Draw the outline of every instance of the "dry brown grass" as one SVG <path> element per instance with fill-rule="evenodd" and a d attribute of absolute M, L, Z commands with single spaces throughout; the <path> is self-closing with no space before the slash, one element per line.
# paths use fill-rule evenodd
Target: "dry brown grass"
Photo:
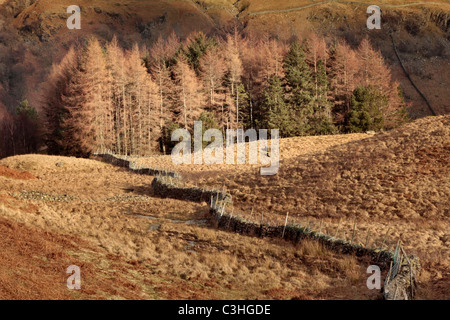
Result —
<path fill-rule="evenodd" d="M 302 38 L 314 31 L 326 35 L 330 41 L 344 39 L 356 46 L 362 38 L 369 35 L 375 44 L 381 51 L 392 67 L 394 79 L 400 81 L 407 100 L 412 106 L 410 110 L 414 118 L 426 116 L 430 114 L 425 103 L 415 90 L 399 66 L 394 54 L 388 32 L 394 30 L 398 39 L 407 40 L 409 46 L 413 49 L 411 54 L 402 54 L 406 67 L 411 70 L 426 70 L 427 77 L 423 78 L 413 74 L 412 77 L 439 114 L 447 114 L 450 109 L 447 90 L 449 79 L 448 73 L 439 71 L 448 69 L 449 63 L 448 56 L 431 56 L 430 48 L 441 47 L 447 40 L 447 35 L 429 18 L 428 13 L 432 11 L 448 12 L 449 8 L 448 2 L 422 0 L 426 4 L 391 9 L 387 5 L 407 4 L 415 1 L 397 0 L 377 1 L 383 8 L 383 28 L 368 33 L 365 27 L 367 6 L 356 2 L 344 3 L 324 3 L 310 0 L 266 1 L 255 0 L 235 1 L 224 0 L 176 1 L 159 0 L 145 1 L 118 0 L 113 2 L 105 0 L 88 1 L 81 0 L 77 3 L 83 10 L 83 28 L 75 33 L 65 27 L 66 21 L 60 16 L 71 3 L 69 0 L 57 1 L 41 0 L 29 6 L 16 16 L 13 23 L 14 27 L 22 30 L 27 40 L 35 40 L 33 52 L 37 54 L 26 53 L 38 75 L 44 65 L 51 65 L 46 59 L 46 52 L 51 48 L 56 60 L 60 59 L 69 46 L 81 38 L 94 34 L 105 40 L 110 40 L 115 33 L 129 47 L 135 41 L 148 44 L 156 40 L 159 35 L 166 38 L 174 29 L 183 40 L 193 31 L 201 31 L 207 34 L 216 33 L 220 30 L 232 30 L 235 24 L 244 26 L 244 31 L 258 35 L 269 34 L 280 39 L 286 40 L 296 36 Z M 40 105 L 40 90 L 28 90 L 27 95 L 32 105 Z M 37 88 L 41 85 L 39 76 L 30 76 L 25 79 L 29 88 Z M 411 22 L 425 27 L 420 29 L 420 33 L 409 38 L 408 28 Z M 276 13 L 277 10 L 296 8 L 314 4 L 320 5 L 296 11 Z M 269 13 L 249 16 L 251 14 L 268 11 Z M 242 6 L 247 7 L 245 11 L 238 15 Z M 40 43 L 38 36 L 46 40 Z"/>
<path fill-rule="evenodd" d="M 2 249 L 0 253 L 0 299 L 93 299 L 117 298 L 124 299 L 137 299 L 142 298 L 142 294 L 126 276 L 126 274 L 116 274 L 114 266 L 119 264 L 122 268 L 135 269 L 133 265 L 119 260 L 113 256 L 108 256 L 84 240 L 75 236 L 61 235 L 57 233 L 47 231 L 20 223 L 13 222 L 0 216 L 0 245 Z M 65 270 L 71 265 L 77 265 L 81 267 L 82 273 L 81 291 L 67 289 L 66 281 L 68 277 Z M 2 216 L 6 211 L 5 207 L 0 206 L 0 212 Z M 110 265 L 110 268 L 101 268 L 106 264 Z M 133 286 L 137 290 L 130 290 Z"/>
<path fill-rule="evenodd" d="M 450 265 L 448 244 L 450 224 L 449 218 L 450 180 L 450 116 L 441 116 L 422 119 L 387 133 L 381 133 L 369 138 L 333 146 L 328 145 L 321 148 L 315 137 L 307 137 L 302 141 L 310 141 L 319 151 L 289 157 L 289 149 L 282 147 L 280 151 L 282 159 L 278 175 L 271 177 L 260 176 L 257 168 L 253 167 L 213 171 L 208 167 L 192 166 L 199 173 L 183 174 L 194 184 L 205 187 L 226 188 L 233 195 L 235 211 L 248 218 L 252 208 L 256 211 L 251 220 L 258 221 L 262 211 L 265 221 L 282 225 L 287 211 L 291 222 L 310 225 L 317 230 L 321 224 L 325 232 L 349 240 L 353 237 L 352 227 L 356 220 L 355 242 L 365 244 L 367 240 L 370 247 L 393 248 L 398 240 L 402 241 L 406 250 L 419 256 L 424 262 L 424 267 L 435 276 L 434 281 L 448 283 L 449 277 L 446 271 Z M 437 295 L 448 297 L 442 290 Z M 297 149 L 303 149 L 301 144 Z"/>
<path fill-rule="evenodd" d="M 365 287 L 367 261 L 331 253 L 315 242 L 305 241 L 297 246 L 282 241 L 246 237 L 205 226 L 202 221 L 208 217 L 207 203 L 198 204 L 177 200 L 153 198 L 150 184 L 152 178 L 130 173 L 126 170 L 95 161 L 70 158 L 29 155 L 4 159 L 0 164 L 13 169 L 27 169 L 39 179 L 24 181 L 1 177 L 0 202 L 4 204 L 1 216 L 15 223 L 25 223 L 53 233 L 80 237 L 120 263 L 132 262 L 136 270 L 126 273 L 123 266 L 116 271 L 140 288 L 142 298 L 251 298 L 271 298 L 358 299 L 379 298 L 379 292 L 371 292 Z M 350 239 L 355 218 L 357 223 L 355 242 L 365 243 L 368 229 L 371 233 L 368 246 L 380 246 L 388 230 L 384 247 L 391 247 L 400 238 L 408 251 L 420 257 L 424 268 L 419 283 L 418 297 L 422 299 L 448 298 L 449 266 L 448 252 L 449 146 L 449 116 L 420 120 L 388 133 L 344 137 L 339 141 L 333 141 L 333 137 L 308 137 L 282 141 L 280 173 L 273 177 L 261 177 L 256 167 L 221 170 L 212 170 L 210 166 L 194 166 L 196 171 L 187 176 L 189 183 L 222 188 L 223 183 L 233 195 L 235 211 L 248 216 L 251 206 L 258 212 L 264 211 L 264 221 L 282 224 L 287 210 L 290 214 L 290 222 L 302 223 L 335 235 L 339 221 L 338 237 Z M 19 193 L 23 190 L 72 195 L 80 199 L 67 202 L 23 200 L 12 198 L 8 193 Z M 130 202 L 105 200 L 112 197 L 117 200 L 127 196 L 145 196 Z M 105 271 L 111 270 L 111 263 L 106 260 L 100 268 Z M 146 159 L 146 161 L 168 161 L 163 157 Z M 185 223 L 179 221 L 199 220 L 200 225 Z M 259 220 L 259 212 L 251 220 Z M 153 216 L 148 219 L 135 214 Z M 55 166 L 62 161 L 64 166 Z"/>
<path fill-rule="evenodd" d="M 204 164 L 200 165 L 184 165 L 186 164 L 177 165 L 173 164 L 172 159 L 170 155 L 165 155 L 142 158 L 130 158 L 130 160 L 136 162 L 139 166 L 155 168 L 166 170 L 174 170 L 180 173 L 185 177 L 194 179 L 200 177 L 205 174 L 214 174 L 220 172 L 224 172 L 228 174 L 235 174 L 241 172 L 247 172 L 251 169 L 258 169 L 260 165 L 248 165 L 249 143 L 246 143 L 245 152 L 246 165 L 223 164 L 221 165 L 208 165 Z M 279 160 L 281 161 L 295 158 L 299 156 L 323 151 L 333 146 L 363 139 L 370 137 L 370 135 L 357 133 L 355 134 L 349 134 L 329 135 L 309 137 L 298 137 L 279 139 Z M 226 158 L 226 148 L 224 148 L 223 153 L 224 163 Z M 234 151 L 234 155 L 235 161 L 237 156 L 237 149 L 235 146 Z M 258 148 L 258 142 L 252 142 Z M 193 158 L 191 154 L 191 163 L 194 163 Z"/>
<path fill-rule="evenodd" d="M 341 257 L 308 240 L 296 246 L 281 240 L 259 239 L 222 231 L 206 225 L 187 224 L 178 220 L 203 220 L 209 217 L 207 205 L 175 200 L 153 198 L 150 187 L 151 177 L 132 174 L 125 170 L 94 161 L 67 158 L 30 155 L 1 160 L 2 165 L 27 167 L 40 178 L 25 182 L 1 177 L 0 201 L 3 205 L 0 216 L 11 223 L 23 223 L 37 232 L 48 232 L 61 238 L 74 237 L 84 240 L 92 250 L 88 253 L 79 252 L 80 259 L 94 263 L 97 267 L 90 272 L 89 289 L 82 298 L 106 298 L 227 299 L 289 299 L 294 298 L 311 299 L 334 298 L 357 299 L 373 299 L 379 297 L 379 293 L 368 290 L 365 285 L 365 270 L 370 262 L 351 257 Z M 67 202 L 56 202 L 37 200 L 22 200 L 7 196 L 8 192 L 19 193 L 23 191 L 38 190 L 46 193 L 75 195 L 80 199 Z M 48 290 L 36 293 L 32 298 L 74 298 L 63 293 L 51 293 L 62 283 L 47 281 Z M 104 201 L 108 197 L 122 195 L 147 196 L 133 202 Z M 118 278 L 117 292 L 106 290 L 105 295 L 100 295 L 102 288 L 114 284 L 111 274 Z M 65 252 L 78 252 L 75 248 L 62 243 L 61 250 Z M 66 264 L 66 260 L 56 258 L 55 263 Z M 45 253 L 36 248 L 36 258 Z M 154 220 L 134 215 L 151 215 Z M 55 165 L 60 161 L 64 162 L 63 168 Z M 24 276 L 21 282 L 33 281 Z M 21 241 L 26 241 L 31 234 L 23 237 Z M 10 286 L 16 285 L 8 277 Z M 55 273 L 62 267 L 57 264 Z M 332 292 L 338 287 L 338 295 Z M 108 277 L 106 284 L 102 277 Z M 12 246 L 9 255 L 15 250 Z"/>

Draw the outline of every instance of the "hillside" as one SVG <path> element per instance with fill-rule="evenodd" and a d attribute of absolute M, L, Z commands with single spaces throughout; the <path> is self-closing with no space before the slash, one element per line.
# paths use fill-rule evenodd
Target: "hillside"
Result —
<path fill-rule="evenodd" d="M 208 205 L 184 201 L 163 199 L 152 196 L 151 177 L 132 174 L 126 170 L 92 160 L 35 155 L 27 155 L 3 159 L 0 165 L 8 166 L 9 172 L 26 170 L 36 179 L 24 180 L 0 174 L 0 224 L 2 252 L 0 256 L 0 296 L 9 299 L 263 299 L 380 299 L 380 292 L 367 290 L 364 277 L 368 262 L 364 259 L 336 254 L 313 242 L 305 241 L 296 246 L 278 239 L 259 239 L 218 230 L 208 223 Z M 78 292 L 67 292 L 65 269 L 71 264 L 80 265 L 82 273 L 82 289 Z M 45 274 L 38 291 L 30 292 L 36 285 L 35 271 Z"/>
<path fill-rule="evenodd" d="M 0 159 L 0 298 L 11 299 L 381 299 L 380 291 L 366 289 L 367 265 L 375 263 L 366 256 L 338 254 L 315 241 L 304 239 L 293 245 L 280 237 L 266 238 L 220 230 L 211 218 L 210 204 L 205 202 L 205 189 L 226 190 L 232 197 L 225 216 L 215 211 L 226 223 L 244 218 L 263 230 L 262 221 L 270 226 L 299 225 L 362 247 L 393 250 L 398 243 L 420 259 L 422 270 L 418 280 L 417 299 L 448 299 L 450 295 L 450 106 L 449 102 L 450 64 L 450 2 L 446 0 L 411 2 L 404 0 L 379 0 L 382 11 L 382 30 L 367 30 L 367 3 L 339 0 L 237 0 L 108 0 L 80 1 L 82 29 L 70 31 L 66 26 L 68 0 L 0 0 Z M 177 127 L 194 131 L 193 123 L 200 118 L 206 128 L 280 128 L 281 139 L 279 172 L 272 176 L 261 176 L 260 165 L 175 165 L 169 153 L 172 148 L 171 134 Z M 178 172 L 166 180 L 178 186 L 197 187 L 198 203 L 177 193 L 167 200 L 156 186 L 161 176 L 142 175 L 102 162 L 92 156 L 113 151 L 140 167 Z M 67 291 L 67 266 L 81 265 L 84 283 L 81 291 Z"/>
<path fill-rule="evenodd" d="M 118 298 L 139 299 L 139 295 L 126 288 L 136 287 L 133 282 L 117 274 L 113 268 L 109 269 L 98 267 L 106 263 L 117 268 L 137 269 L 135 265 L 119 261 L 113 257 L 107 255 L 77 236 L 65 236 L 8 220 L 0 217 L 0 231 L 2 235 L 0 242 L 3 249 L 0 254 L 0 295 L 2 299 L 14 300 L 71 299 L 87 299 L 91 298 L 102 299 L 107 298 L 111 299 Z M 81 292 L 67 290 L 66 283 L 68 274 L 64 273 L 69 265 L 78 265 L 82 267 L 86 277 L 85 289 Z M 0 207 L 2 215 L 7 209 Z"/>
<path fill-rule="evenodd" d="M 425 1 L 412 4 L 406 1 L 378 1 L 383 11 L 383 29 L 370 31 L 365 26 L 367 5 L 359 2 L 294 0 L 290 1 L 258 1 L 254 0 L 234 1 L 219 0 L 191 1 L 171 1 L 167 0 L 147 1 L 118 0 L 113 3 L 103 0 L 79 2 L 82 12 L 82 30 L 70 30 L 66 29 L 67 9 L 71 1 L 31 1 L 7 0 L 0 4 L 0 13 L 4 16 L 2 38 L 10 43 L 16 43 L 14 67 L 11 71 L 14 76 L 10 83 L 10 90 L 3 99 L 9 105 L 11 98 L 21 99 L 24 95 L 35 105 L 39 107 L 41 85 L 52 63 L 59 60 L 72 44 L 83 40 L 88 35 L 93 34 L 109 42 L 115 33 L 124 46 L 129 47 L 136 41 L 147 45 L 155 41 L 160 35 L 166 38 L 173 30 L 182 39 L 194 31 L 202 31 L 207 34 L 223 34 L 237 26 L 241 31 L 257 35 L 267 33 L 280 39 L 302 38 L 313 31 L 326 36 L 331 41 L 335 39 L 345 39 L 355 47 L 365 35 L 369 36 L 376 47 L 380 49 L 392 68 L 396 79 L 400 81 L 407 101 L 411 104 L 409 111 L 413 118 L 430 115 L 429 109 L 404 74 L 394 53 L 388 32 L 392 32 L 406 68 L 439 115 L 449 113 L 447 85 L 450 79 L 448 73 L 438 71 L 449 69 L 449 30 L 448 25 L 450 9 L 448 2 Z M 15 88 L 24 84 L 18 79 L 25 79 L 26 88 Z M 5 51 L 3 64 L 10 59 Z"/>
<path fill-rule="evenodd" d="M 0 163 L 4 168 L 0 170 L 0 211 L 6 242 L 2 246 L 7 254 L 2 257 L 2 266 L 15 269 L 18 263 L 25 272 L 19 276 L 24 285 L 35 280 L 25 276 L 34 264 L 33 259 L 42 259 L 48 263 L 41 267 L 48 276 L 45 290 L 38 291 L 44 298 L 133 298 L 200 299 L 204 298 L 283 299 L 378 299 L 380 294 L 366 289 L 364 276 L 368 262 L 355 257 L 335 254 L 310 241 L 304 241 L 296 246 L 282 241 L 248 237 L 215 229 L 208 222 L 208 205 L 154 197 L 150 177 L 133 174 L 126 170 L 92 160 L 40 155 L 24 155 L 3 159 Z M 255 167 L 213 169 L 209 166 L 199 166 L 193 174 L 183 174 L 186 183 L 206 187 L 224 187 L 232 194 L 235 213 L 250 218 L 251 208 L 262 211 L 266 222 L 282 224 L 287 210 L 290 214 L 290 221 L 318 229 L 320 224 L 327 233 L 349 239 L 354 221 L 356 225 L 355 242 L 390 248 L 400 239 L 408 251 L 420 257 L 423 270 L 419 278 L 418 299 L 448 298 L 449 185 L 449 116 L 419 120 L 387 133 L 342 136 L 334 141 L 327 136 L 289 139 L 282 141 L 280 170 L 277 176 L 261 177 Z M 70 296 L 60 288 L 66 284 L 50 279 L 65 279 L 62 268 L 70 260 L 87 267 L 92 278 L 78 296 Z M 36 249 L 32 259 L 24 258 L 23 242 L 35 243 L 45 231 L 46 250 Z M 117 290 L 111 289 L 108 275 L 112 272 L 122 280 Z M 5 297 L 23 298 L 28 294 L 19 287 L 17 292 L 5 291 Z M 15 286 L 11 275 L 4 271 L 2 281 L 7 289 Z M 157 161 L 159 168 L 164 168 L 164 157 L 141 159 L 142 164 Z M 72 247 L 71 241 L 77 241 L 77 249 Z"/>
<path fill-rule="evenodd" d="M 398 240 L 422 259 L 427 273 L 444 288 L 450 281 L 448 270 L 450 264 L 449 251 L 450 164 L 450 116 L 440 116 L 421 119 L 389 132 L 377 134 L 362 140 L 357 140 L 307 154 L 281 160 L 279 172 L 276 176 L 260 176 L 256 168 L 243 171 L 224 170 L 209 174 L 207 170 L 191 178 L 194 185 L 216 187 L 223 185 L 233 196 L 233 202 L 236 212 L 249 217 L 252 208 L 264 212 L 265 218 L 281 225 L 288 211 L 292 221 L 310 225 L 317 229 L 321 225 L 333 234 L 340 225 L 340 237 L 348 238 L 352 233 L 352 226 L 356 221 L 358 232 L 354 240 L 365 244 L 367 235 L 370 229 L 370 243 L 379 244 L 387 237 L 386 246 L 391 249 Z M 309 137 L 310 142 L 317 137 Z M 281 148 L 280 154 L 286 151 Z"/>

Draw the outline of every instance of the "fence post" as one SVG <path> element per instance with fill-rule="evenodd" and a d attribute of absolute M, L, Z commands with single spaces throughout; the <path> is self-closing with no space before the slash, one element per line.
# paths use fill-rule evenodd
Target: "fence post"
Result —
<path fill-rule="evenodd" d="M 366 242 L 364 247 L 367 248 L 369 241 L 370 233 L 370 229 L 368 229 L 367 237 L 366 238 Z"/>
<path fill-rule="evenodd" d="M 390 266 L 388 274 L 386 278 L 385 285 L 383 286 L 387 287 L 389 283 L 392 270 L 393 262 L 392 260 L 390 263 Z"/>
<path fill-rule="evenodd" d="M 353 228 L 352 236 L 351 240 L 351 244 L 353 244 L 355 234 L 356 226 L 356 216 L 355 218 Z"/>
<path fill-rule="evenodd" d="M 413 299 L 413 285 L 412 268 L 412 264 L 410 260 L 407 255 L 402 246 L 400 246 L 400 248 L 404 255 L 406 260 L 409 265 L 410 269 L 410 283 L 411 295 L 411 299 Z"/>
<path fill-rule="evenodd" d="M 377 261 L 378 261 L 380 257 L 383 250 L 384 245 L 388 234 L 390 230 L 390 227 L 389 227 L 385 235 L 381 245 L 379 255 L 378 253 Z"/>
<path fill-rule="evenodd" d="M 287 212 L 285 220 L 284 228 L 283 229 L 282 238 L 284 238 L 285 231 L 288 219 L 289 212 Z"/>
<path fill-rule="evenodd" d="M 338 233 L 340 226 L 342 218 L 340 218 L 337 228 L 335 234 L 334 238 L 337 238 Z"/>
<path fill-rule="evenodd" d="M 262 238 L 262 232 L 263 218 L 263 211 L 261 211 L 261 215 L 260 226 L 260 235 Z"/>
<path fill-rule="evenodd" d="M 223 216 L 226 205 L 226 202 L 223 202 L 222 206 L 221 215 L 222 216 Z"/>
<path fill-rule="evenodd" d="M 233 206 L 232 211 L 230 215 L 229 221 L 227 227 L 228 228 L 229 228 L 231 221 L 233 217 L 234 212 L 234 208 Z"/>

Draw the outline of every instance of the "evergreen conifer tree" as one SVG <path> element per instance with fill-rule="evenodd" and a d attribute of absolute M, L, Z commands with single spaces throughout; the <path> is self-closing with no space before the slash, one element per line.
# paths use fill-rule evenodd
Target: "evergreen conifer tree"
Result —
<path fill-rule="evenodd" d="M 375 88 L 369 85 L 370 86 L 358 86 L 353 93 L 351 103 L 351 108 L 348 119 L 348 130 L 351 132 L 364 132 L 370 130 L 378 131 L 384 128 L 384 119 L 382 109 L 387 106 L 388 102 L 387 97 L 383 95 Z"/>
<path fill-rule="evenodd" d="M 296 42 L 291 45 L 291 47 L 285 59 L 284 63 L 287 85 L 288 102 L 292 110 L 293 116 L 292 120 L 294 128 L 293 135 L 305 135 L 310 129 L 308 119 L 313 115 L 313 87 L 314 89 L 312 78 L 311 71 L 306 61 L 304 50 L 304 48 L 300 43 Z"/>
<path fill-rule="evenodd" d="M 333 122 L 332 113 L 332 104 L 328 98 L 329 86 L 328 80 L 326 72 L 325 66 L 322 60 L 319 60 L 317 64 L 317 70 L 314 76 L 317 90 L 315 90 L 316 94 L 313 99 L 313 113 L 309 120 L 311 134 L 331 134 L 337 132 Z"/>

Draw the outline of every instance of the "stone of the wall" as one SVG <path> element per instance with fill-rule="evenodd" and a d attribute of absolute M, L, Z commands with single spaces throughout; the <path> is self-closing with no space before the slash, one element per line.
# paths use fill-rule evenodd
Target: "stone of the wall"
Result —
<path fill-rule="evenodd" d="M 248 222 L 239 217 L 232 216 L 227 213 L 222 214 L 220 209 L 211 208 L 210 212 L 218 228 L 236 232 L 242 234 L 258 235 L 260 237 L 279 238 L 283 237 L 284 240 L 297 243 L 304 239 L 310 239 L 318 241 L 327 248 L 338 253 L 353 254 L 357 256 L 369 256 L 371 260 L 385 267 L 388 267 L 393 258 L 393 254 L 388 251 L 382 251 L 374 249 L 365 248 L 359 245 L 355 244 L 320 233 L 316 232 L 304 227 L 288 225 L 285 229 L 284 226 L 273 226 L 265 224 L 260 225 L 252 222 Z"/>
<path fill-rule="evenodd" d="M 210 202 L 212 198 L 217 199 L 217 197 L 220 201 L 231 202 L 231 196 L 226 193 L 222 191 L 212 190 L 207 190 L 196 187 L 178 187 L 169 183 L 164 182 L 158 178 L 154 178 L 152 183 L 154 194 L 163 198 L 171 198 L 180 200 L 184 200 L 196 202 Z"/>
<path fill-rule="evenodd" d="M 161 170 L 149 168 L 138 168 L 135 163 L 115 156 L 111 154 L 95 154 L 94 157 L 96 159 L 110 164 L 125 168 L 135 173 L 140 174 L 155 176 L 179 177 L 179 173 L 172 171 Z"/>

